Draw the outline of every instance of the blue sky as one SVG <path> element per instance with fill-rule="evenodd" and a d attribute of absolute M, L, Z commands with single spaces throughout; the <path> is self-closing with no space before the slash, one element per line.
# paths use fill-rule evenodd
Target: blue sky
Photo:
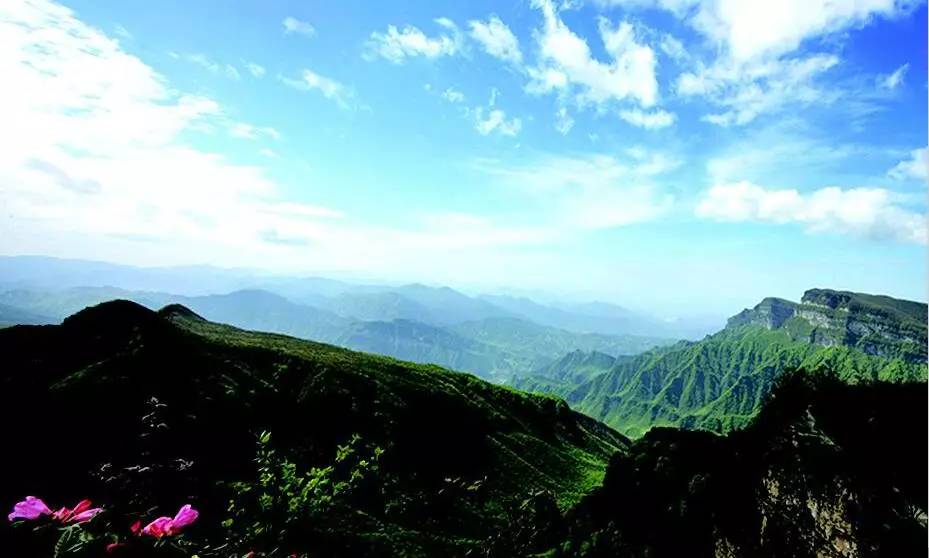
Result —
<path fill-rule="evenodd" d="M 8 79 L 0 100 L 5 129 L 0 134 L 0 252 L 97 259 L 144 265 L 206 264 L 267 269 L 274 272 L 445 284 L 473 291 L 510 291 L 607 300 L 668 315 L 699 312 L 728 313 L 770 295 L 796 298 L 809 286 L 843 288 L 926 299 L 927 14 L 925 4 L 890 0 L 750 2 L 731 0 L 627 0 L 476 2 L 89 2 L 14 2 L 0 8 L 0 67 Z"/>

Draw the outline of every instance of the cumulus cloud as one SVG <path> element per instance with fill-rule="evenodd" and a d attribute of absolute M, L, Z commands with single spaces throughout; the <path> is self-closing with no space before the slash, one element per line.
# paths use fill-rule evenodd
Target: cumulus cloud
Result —
<path fill-rule="evenodd" d="M 282 82 L 289 86 L 302 91 L 317 91 L 327 99 L 334 101 L 340 108 L 348 110 L 355 108 L 354 95 L 353 89 L 333 79 L 321 75 L 309 69 L 304 69 L 300 75 L 300 79 L 295 79 L 284 77 L 280 78 Z"/>
<path fill-rule="evenodd" d="M 315 34 L 315 29 L 313 25 L 308 22 L 300 20 L 292 16 L 287 16 L 282 22 L 285 34 L 298 34 L 309 38 Z"/>
<path fill-rule="evenodd" d="M 465 95 L 461 92 L 451 87 L 450 87 L 445 90 L 441 93 L 442 98 L 451 103 L 461 103 L 465 101 Z"/>
<path fill-rule="evenodd" d="M 906 63 L 897 68 L 894 72 L 884 75 L 878 77 L 878 86 L 883 89 L 894 90 L 902 84 L 910 65 Z"/>
<path fill-rule="evenodd" d="M 535 33 L 539 51 L 539 64 L 527 70 L 531 79 L 526 90 L 535 93 L 556 93 L 573 96 L 578 105 L 600 105 L 615 101 L 632 101 L 644 107 L 650 107 L 658 101 L 658 88 L 655 55 L 651 48 L 639 42 L 632 24 L 624 21 L 614 26 L 604 18 L 600 18 L 598 28 L 603 47 L 610 59 L 606 62 L 595 59 L 586 40 L 566 26 L 552 0 L 535 0 L 534 5 L 541 10 L 544 20 L 542 28 Z"/>
<path fill-rule="evenodd" d="M 722 126 L 746 124 L 762 114 L 784 109 L 789 105 L 833 100 L 836 96 L 815 86 L 815 78 L 841 61 L 827 52 L 798 57 L 792 55 L 802 44 L 866 25 L 877 17 L 893 18 L 910 10 L 918 3 L 910 0 L 786 0 L 774 2 L 748 2 L 741 0 L 600 0 L 600 4 L 621 5 L 627 8 L 657 8 L 669 11 L 687 23 L 715 47 L 717 58 L 708 65 L 700 63 L 677 80 L 677 91 L 684 96 L 701 96 L 722 107 L 723 111 L 706 115 L 704 120 Z M 887 76 L 887 84 L 896 86 L 902 78 L 902 74 L 894 78 Z"/>
<path fill-rule="evenodd" d="M 804 194 L 795 189 L 770 189 L 745 181 L 733 183 L 715 185 L 708 190 L 696 207 L 695 213 L 698 217 L 720 221 L 739 222 L 751 221 L 803 225 L 809 233 L 830 233 L 851 234 L 859 237 L 927 244 L 927 225 L 926 216 L 906 209 L 896 204 L 890 191 L 882 188 L 850 188 L 827 187 Z"/>
<path fill-rule="evenodd" d="M 893 178 L 899 180 L 911 179 L 925 181 L 929 172 L 929 148 L 923 147 L 911 151 L 908 159 L 901 161 L 888 171 L 888 175 Z"/>
<path fill-rule="evenodd" d="M 470 32 L 471 37 L 480 44 L 487 53 L 501 60 L 517 65 L 522 64 L 522 56 L 517 38 L 506 24 L 501 21 L 496 15 L 492 15 L 487 21 L 473 20 L 469 22 Z"/>
<path fill-rule="evenodd" d="M 647 129 L 658 129 L 670 126 L 675 122 L 676 118 L 675 114 L 660 109 L 649 112 L 636 109 L 624 110 L 619 113 L 620 118 L 626 122 L 635 126 Z"/>
<path fill-rule="evenodd" d="M 515 136 L 520 132 L 522 125 L 520 118 L 507 119 L 506 114 L 502 109 L 494 109 L 486 110 L 482 107 L 478 107 L 474 109 L 475 121 L 475 129 L 482 135 L 488 135 L 492 133 L 496 133 L 506 136 Z"/>
<path fill-rule="evenodd" d="M 429 36 L 416 27 L 408 25 L 400 29 L 393 25 L 389 25 L 386 32 L 372 32 L 367 42 L 364 57 L 369 60 L 380 57 L 396 64 L 401 64 L 409 58 L 422 57 L 429 59 L 433 59 L 445 56 L 453 56 L 461 50 L 461 39 L 457 26 L 447 18 L 439 18 L 434 21 L 444 31 L 434 36 Z"/>

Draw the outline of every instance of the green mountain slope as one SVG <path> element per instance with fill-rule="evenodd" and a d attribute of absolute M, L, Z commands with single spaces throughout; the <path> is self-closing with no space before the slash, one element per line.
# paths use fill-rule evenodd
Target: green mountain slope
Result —
<path fill-rule="evenodd" d="M 595 333 L 580 333 L 536 324 L 526 320 L 515 318 L 490 318 L 484 320 L 462 323 L 449 328 L 461 335 L 504 350 L 520 358 L 518 370 L 532 369 L 549 363 L 568 352 L 576 350 L 601 352 L 612 356 L 636 354 L 655 347 L 671 343 L 671 340 L 661 338 L 630 335 L 611 335 Z"/>
<path fill-rule="evenodd" d="M 0 330 L 0 351 L 5 357 L 0 379 L 0 403 L 17 427 L 8 430 L 5 446 L 26 457 L 6 463 L 6 475 L 17 480 L 0 486 L 0 502 L 11 502 L 25 494 L 54 494 L 58 500 L 90 496 L 108 506 L 126 491 L 124 480 L 139 476 L 138 460 L 162 476 L 133 484 L 135 497 L 161 510 L 192 499 L 201 509 L 205 530 L 218 529 L 229 497 L 229 483 L 254 476 L 254 435 L 271 430 L 276 451 L 305 469 L 325 465 L 353 435 L 384 450 L 380 465 L 395 485 L 405 511 L 386 515 L 382 504 L 366 503 L 351 532 L 325 539 L 336 555 L 384 555 L 384 545 L 408 544 L 410 555 L 429 555 L 439 551 L 460 553 L 499 528 L 510 502 L 544 489 L 563 507 L 575 502 L 601 479 L 608 456 L 627 445 L 623 436 L 551 398 L 531 395 L 492 385 L 472 376 L 277 335 L 255 333 L 205 321 L 182 306 L 170 306 L 157 313 L 130 302 L 115 301 L 81 311 L 58 326 L 19 326 Z M 143 427 L 155 411 L 158 417 L 157 445 Z M 361 537 L 370 553 L 348 551 Z M 47 412 L 61 420 L 38 419 Z"/>
<path fill-rule="evenodd" d="M 524 390 L 543 393 L 550 392 L 569 391 L 570 386 L 577 386 L 584 383 L 597 376 L 610 370 L 617 362 L 618 358 L 601 352 L 575 350 L 548 364 L 537 368 L 529 375 L 515 378 L 514 383 L 518 384 Z"/>
<path fill-rule="evenodd" d="M 813 289 L 806 294 L 800 304 L 770 298 L 732 318 L 725 330 L 696 343 L 685 342 L 619 361 L 611 369 L 578 385 L 530 377 L 515 382 L 516 387 L 561 394 L 574 408 L 601 420 L 630 436 L 640 436 L 653 426 L 679 426 L 724 432 L 747 423 L 756 412 L 775 379 L 788 368 L 833 369 L 846 381 L 879 380 L 893 381 L 926 380 L 926 323 L 915 318 L 926 313 L 926 305 L 880 297 Z"/>
<path fill-rule="evenodd" d="M 569 514 L 560 541 L 548 556 L 691 558 L 833 558 L 923 556 L 926 538 L 926 388 L 924 384 L 883 384 L 849 385 L 827 375 L 798 373 L 780 380 L 759 415 L 748 428 L 723 436 L 702 432 L 660 428 L 653 430 L 612 461 L 603 485 Z"/>

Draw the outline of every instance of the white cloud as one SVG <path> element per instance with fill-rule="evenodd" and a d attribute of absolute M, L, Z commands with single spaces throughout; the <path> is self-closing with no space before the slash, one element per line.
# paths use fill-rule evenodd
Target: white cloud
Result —
<path fill-rule="evenodd" d="M 300 79 L 293 79 L 284 77 L 280 77 L 282 82 L 296 89 L 304 91 L 318 91 L 326 98 L 335 102 L 340 108 L 348 110 L 355 108 L 354 97 L 354 91 L 349 87 L 337 81 L 319 74 L 309 69 L 303 69 Z"/>
<path fill-rule="evenodd" d="M 669 11 L 698 31 L 714 48 L 718 56 L 709 66 L 701 64 L 677 80 L 677 91 L 683 95 L 703 96 L 723 107 L 724 111 L 706 115 L 704 120 L 722 126 L 746 124 L 762 114 L 777 111 L 796 103 L 804 104 L 818 101 L 831 102 L 837 95 L 814 86 L 814 80 L 818 75 L 839 63 L 838 56 L 822 53 L 799 57 L 789 56 L 803 44 L 864 26 L 879 17 L 892 18 L 909 11 L 920 2 L 912 0 L 784 0 L 772 2 L 754 2 L 742 0 L 600 0 L 601 4 L 620 5 L 629 8 L 659 8 Z"/>
<path fill-rule="evenodd" d="M 473 20 L 469 22 L 470 34 L 473 39 L 482 45 L 485 51 L 492 56 L 504 61 L 517 65 L 522 64 L 522 54 L 520 50 L 518 40 L 507 25 L 502 22 L 497 16 L 493 15 L 486 21 Z"/>
<path fill-rule="evenodd" d="M 796 50 L 803 41 L 867 24 L 876 17 L 892 17 L 912 7 L 916 2 L 896 0 L 783 0 L 776 2 L 747 2 L 740 0 L 713 0 L 700 2 L 698 8 L 691 21 L 693 25 L 710 39 L 726 46 L 728 52 L 737 60 L 747 60 L 763 56 L 777 56 Z"/>
<path fill-rule="evenodd" d="M 929 173 L 929 148 L 923 147 L 914 150 L 910 152 L 910 157 L 900 162 L 888 171 L 888 175 L 893 178 L 899 180 L 913 179 L 925 182 Z"/>
<path fill-rule="evenodd" d="M 672 59 L 678 62 L 682 62 L 688 60 L 690 57 L 682 42 L 670 34 L 663 34 L 659 43 L 659 46 L 662 51 Z"/>
<path fill-rule="evenodd" d="M 264 76 L 266 72 L 265 68 L 257 63 L 249 62 L 245 62 L 246 67 L 251 75 L 256 78 L 260 78 Z"/>
<path fill-rule="evenodd" d="M 815 86 L 814 79 L 838 64 L 839 60 L 835 55 L 817 54 L 807 57 L 782 60 L 759 60 L 744 62 L 721 60 L 709 67 L 698 65 L 695 71 L 681 74 L 676 83 L 676 91 L 683 96 L 702 96 L 724 108 L 723 112 L 706 115 L 703 120 L 723 126 L 748 124 L 762 114 L 772 112 L 791 104 L 806 104 L 816 102 L 830 102 L 835 97 Z"/>
<path fill-rule="evenodd" d="M 241 122 L 232 122 L 229 127 L 230 135 L 237 138 L 244 139 L 253 139 L 251 140 L 266 138 L 277 140 L 281 139 L 281 134 L 277 130 L 272 127 L 261 127 Z"/>
<path fill-rule="evenodd" d="M 897 68 L 895 71 L 887 75 L 878 76 L 878 86 L 885 89 L 894 90 L 903 83 L 906 74 L 909 68 L 909 64 L 907 63 Z"/>
<path fill-rule="evenodd" d="M 602 5 L 621 5 L 627 8 L 660 8 L 668 11 L 687 22 L 713 42 L 724 47 L 736 60 L 746 60 L 762 56 L 778 56 L 796 49 L 806 40 L 847 30 L 865 25 L 877 17 L 891 18 L 907 12 L 921 2 L 910 0 L 782 0 L 775 2 L 754 2 L 742 0 L 597 0 Z"/>
<path fill-rule="evenodd" d="M 380 57 L 396 64 L 402 64 L 407 58 L 422 57 L 433 59 L 443 56 L 451 56 L 457 54 L 461 48 L 460 34 L 455 24 L 447 18 L 439 18 L 434 21 L 447 32 L 431 37 L 415 27 L 408 25 L 400 29 L 393 25 L 388 25 L 386 33 L 372 32 L 367 43 L 364 57 L 369 60 Z"/>
<path fill-rule="evenodd" d="M 116 24 L 114 27 L 114 30 L 117 35 L 127 40 L 131 40 L 135 38 L 130 31 L 120 24 Z"/>
<path fill-rule="evenodd" d="M 542 11 L 544 20 L 543 27 L 535 33 L 539 49 L 539 62 L 537 66 L 528 69 L 530 80 L 526 90 L 535 93 L 556 92 L 560 94 L 571 95 L 580 106 L 591 104 L 599 107 L 607 102 L 631 100 L 644 107 L 649 107 L 655 104 L 658 98 L 658 83 L 655 75 L 656 63 L 654 52 L 647 46 L 638 42 L 633 26 L 628 22 L 620 22 L 615 28 L 607 19 L 601 18 L 599 22 L 599 31 L 604 49 L 610 57 L 610 62 L 605 62 L 595 59 L 586 40 L 575 33 L 563 22 L 552 0 L 536 0 L 533 4 Z"/>
<path fill-rule="evenodd" d="M 282 22 L 285 34 L 297 34 L 309 37 L 313 36 L 315 33 L 315 29 L 313 25 L 308 22 L 300 20 L 291 16 L 287 16 Z"/>
<path fill-rule="evenodd" d="M 488 135 L 492 133 L 498 133 L 505 136 L 515 136 L 520 132 L 522 125 L 520 118 L 507 119 L 506 114 L 503 110 L 497 109 L 486 110 L 482 107 L 478 107 L 474 109 L 475 121 L 475 129 L 482 135 Z"/>
<path fill-rule="evenodd" d="M 575 123 L 575 121 L 568 112 L 567 107 L 560 107 L 556 113 L 555 129 L 562 135 L 567 135 L 573 127 Z"/>
<path fill-rule="evenodd" d="M 720 221 L 738 222 L 751 221 L 804 225 L 809 233 L 832 233 L 849 234 L 860 237 L 927 244 L 927 217 L 894 204 L 892 192 L 881 188 L 859 188 L 845 189 L 829 187 L 806 193 L 793 189 L 769 189 L 746 181 L 736 182 L 712 186 L 695 208 L 695 213 L 698 217 Z"/>
<path fill-rule="evenodd" d="M 660 109 L 649 112 L 636 109 L 631 110 L 624 110 L 619 113 L 620 118 L 626 122 L 635 126 L 647 129 L 658 129 L 670 126 L 675 122 L 676 118 L 675 114 Z"/>
<path fill-rule="evenodd" d="M 242 78 L 237 68 L 229 64 L 221 64 L 214 61 L 204 54 L 200 53 L 195 53 L 183 56 L 184 60 L 199 66 L 214 74 L 222 74 L 231 79 L 238 80 Z"/>
<path fill-rule="evenodd" d="M 451 87 L 450 87 L 445 90 L 441 93 L 442 98 L 451 103 L 461 103 L 465 101 L 465 95 L 461 92 Z"/>
<path fill-rule="evenodd" d="M 0 116 L 10 127 L 0 134 L 0 203 L 11 215 L 0 224 L 3 252 L 31 251 L 73 256 L 146 257 L 184 260 L 233 258 L 259 247 L 258 231 L 274 223 L 311 234 L 318 225 L 289 206 L 283 219 L 277 188 L 258 168 L 234 163 L 220 155 L 192 148 L 182 135 L 219 126 L 231 126 L 230 132 L 259 129 L 231 122 L 215 100 L 176 92 L 159 73 L 121 49 L 118 42 L 75 18 L 70 9 L 45 1 L 0 8 L 0 70 L 18 86 L 0 90 Z M 271 128 L 255 132 L 273 137 Z"/>
<path fill-rule="evenodd" d="M 481 169 L 500 180 L 505 184 L 527 195 L 526 206 L 536 202 L 552 213 L 552 227 L 571 229 L 596 229 L 611 228 L 652 221 L 664 214 L 673 205 L 674 197 L 664 192 L 654 181 L 656 177 L 674 168 L 678 163 L 665 155 L 651 153 L 643 149 L 635 149 L 629 155 L 629 162 L 608 155 L 592 154 L 569 156 L 547 155 L 523 165 L 507 166 L 495 161 L 479 165 Z"/>
<path fill-rule="evenodd" d="M 269 148 L 263 148 L 259 150 L 259 154 L 265 157 L 272 158 L 277 158 L 278 154 L 273 150 Z"/>

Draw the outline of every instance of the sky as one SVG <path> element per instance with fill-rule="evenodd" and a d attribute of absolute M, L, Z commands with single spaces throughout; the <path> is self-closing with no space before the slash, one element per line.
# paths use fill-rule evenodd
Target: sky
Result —
<path fill-rule="evenodd" d="M 441 284 L 472 291 L 529 292 L 609 301 L 668 315 L 730 312 L 771 295 L 797 299 L 807 287 L 832 287 L 925 300 L 927 284 L 927 13 L 925 3 L 893 0 L 562 0 L 369 2 L 356 0 L 290 2 L 5 0 L 0 9 L 0 255 L 36 254 L 144 265 L 209 265 L 253 268 L 279 273 Z"/>

